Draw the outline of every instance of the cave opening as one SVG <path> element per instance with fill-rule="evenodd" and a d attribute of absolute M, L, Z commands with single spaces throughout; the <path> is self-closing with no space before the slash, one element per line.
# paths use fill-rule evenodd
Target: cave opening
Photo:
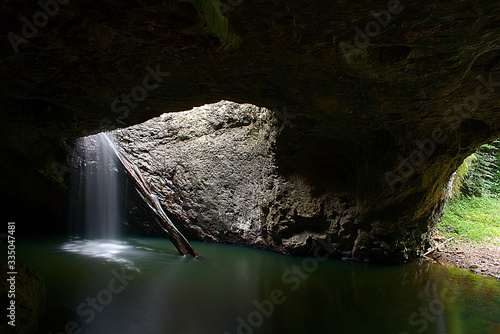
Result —
<path fill-rule="evenodd" d="M 336 154 L 328 155 L 330 140 L 313 138 L 318 147 L 305 156 L 306 160 L 324 159 L 313 174 L 303 173 L 308 167 L 291 168 L 289 162 L 302 156 L 295 155 L 282 167 L 276 155 L 280 132 L 290 138 L 288 130 L 273 111 L 253 105 L 223 101 L 182 112 L 164 114 L 140 124 L 78 139 L 71 159 L 77 181 L 73 189 L 83 188 L 73 201 L 88 201 L 87 208 L 75 207 L 81 224 L 90 223 L 90 230 L 76 230 L 77 237 L 47 240 L 42 238 L 21 244 L 20 256 L 38 250 L 40 257 L 36 262 L 26 261 L 41 271 L 48 284 L 47 310 L 40 319 L 39 328 L 45 331 L 64 327 L 93 333 L 113 325 L 113 332 L 127 332 L 129 326 L 118 320 L 131 314 L 131 307 L 160 310 L 162 316 L 134 312 L 134 326 L 156 330 L 168 329 L 173 322 L 183 332 L 198 328 L 237 333 L 259 329 L 271 333 L 278 326 L 290 333 L 302 333 L 312 326 L 309 321 L 293 321 L 293 328 L 288 327 L 289 313 L 298 308 L 307 316 L 329 319 L 314 326 L 318 331 L 350 329 L 357 320 L 356 309 L 361 304 L 366 310 L 363 315 L 367 328 L 379 324 L 383 334 L 388 326 L 411 330 L 418 319 L 423 320 L 429 311 L 433 318 L 427 325 L 437 333 L 443 325 L 458 326 L 450 318 L 455 319 L 464 313 L 482 323 L 485 328 L 495 328 L 495 322 L 460 306 L 455 300 L 466 295 L 484 298 L 490 293 L 489 285 L 462 272 L 457 273 L 447 267 L 415 262 L 400 266 L 379 266 L 352 262 L 352 247 L 366 247 L 367 243 L 358 237 L 351 224 L 359 225 L 351 196 L 345 191 L 356 184 L 347 180 L 318 185 L 324 172 L 354 168 Z M 109 139 L 138 168 L 171 220 L 208 262 L 186 262 L 164 237 L 142 195 L 133 189 L 132 181 L 118 161 L 108 154 Z M 107 224 L 112 220 L 130 233 L 116 235 Z M 273 250 L 299 256 L 286 256 L 233 245 L 242 245 Z M 420 309 L 409 310 L 405 305 L 419 295 Z M 206 308 L 207 294 L 219 304 L 234 306 Z M 189 312 L 201 312 L 208 315 L 193 322 Z M 60 301 L 69 299 L 72 307 L 60 307 Z M 55 293 L 60 284 L 68 286 L 64 293 Z M 388 315 L 386 309 L 390 305 L 400 310 Z M 373 228 L 383 235 L 383 222 Z M 314 307 L 318 303 L 330 306 L 326 309 Z M 50 261 L 56 261 L 61 267 L 50 266 Z M 275 249 L 265 246 L 280 242 Z M 68 274 L 77 271 L 77 280 Z M 342 258 L 342 262 L 326 258 Z"/>
<path fill-rule="evenodd" d="M 446 243 L 450 242 L 447 247 L 443 242 L 440 253 L 434 254 L 434 258 L 442 258 L 461 267 L 469 269 L 478 274 L 500 277 L 500 271 L 497 260 L 500 254 L 500 141 L 498 139 L 490 143 L 482 145 L 471 155 L 467 157 L 450 178 L 446 191 L 444 212 L 436 226 L 439 235 L 434 238 L 443 241 L 446 237 Z"/>
<path fill-rule="evenodd" d="M 429 260 L 445 246 L 458 247 L 455 242 L 494 225 L 488 221 L 495 214 L 494 184 L 484 189 L 490 179 L 465 177 L 458 197 L 443 199 L 447 179 L 474 148 L 500 136 L 500 9 L 495 1 L 366 1 L 296 0 L 256 1 L 211 0 L 145 1 L 19 0 L 0 3 L 0 158 L 0 194 L 4 227 L 0 235 L 0 300 L 8 302 L 8 324 L 0 323 L 0 333 L 307 333 L 500 333 L 500 295 L 498 279 L 485 277 L 480 256 L 470 271 Z M 79 138 L 107 131 L 125 159 L 81 166 L 74 149 Z M 165 240 L 167 227 L 185 237 L 204 258 L 183 257 L 182 245 Z M 73 207 L 75 223 L 65 232 L 68 208 Z M 461 225 L 466 213 L 475 215 L 472 225 Z M 444 207 L 439 236 L 432 235 Z M 482 168 L 470 157 L 471 175 Z M 82 184 L 72 186 L 70 175 L 76 173 Z M 481 237 L 496 239 L 494 231 Z M 91 181 L 88 175 L 105 176 Z"/>
<path fill-rule="evenodd" d="M 42 273 L 49 287 L 48 310 L 38 325 L 43 331 L 66 327 L 93 332 L 113 325 L 119 332 L 128 332 L 117 319 L 129 315 L 128 304 L 131 299 L 135 306 L 155 307 L 169 315 L 154 319 L 154 329 L 166 328 L 174 321 L 184 331 L 192 329 L 194 324 L 182 315 L 193 311 L 193 303 L 204 305 L 206 291 L 196 287 L 193 277 L 208 276 L 208 291 L 229 291 L 217 297 L 219 304 L 228 305 L 254 300 L 231 312 L 224 308 L 224 316 L 216 309 L 209 312 L 210 320 L 200 320 L 194 325 L 220 331 L 282 328 L 288 313 L 298 304 L 307 315 L 332 315 L 300 301 L 312 295 L 323 303 L 337 306 L 335 319 L 318 325 L 319 330 L 348 328 L 355 322 L 353 304 L 348 300 L 373 292 L 373 279 L 382 282 L 375 290 L 385 295 L 391 305 L 398 304 L 403 312 L 392 314 L 381 328 L 395 325 L 408 331 L 415 327 L 408 319 L 425 319 L 422 313 L 405 313 L 406 300 L 411 300 L 414 293 L 425 297 L 420 301 L 440 320 L 428 324 L 438 332 L 441 323 L 464 311 L 479 319 L 478 315 L 467 310 L 457 310 L 453 298 L 466 289 L 482 296 L 488 289 L 478 291 L 477 284 L 485 284 L 469 277 L 469 284 L 447 285 L 454 277 L 467 277 L 463 272 L 453 273 L 445 268 L 412 262 L 400 267 L 364 266 L 354 260 L 364 259 L 384 262 L 398 239 L 398 233 L 386 221 L 389 217 L 403 214 L 402 209 L 364 214 L 360 210 L 371 197 L 359 198 L 360 190 L 367 188 L 362 173 L 369 171 L 368 175 L 385 170 L 395 154 L 395 140 L 386 129 L 368 133 L 374 140 L 365 151 L 354 142 L 343 142 L 338 136 L 319 134 L 309 130 L 312 124 L 291 113 L 282 113 L 253 105 L 221 101 L 182 112 L 166 113 L 133 126 L 105 132 L 140 171 L 170 220 L 204 257 L 223 265 L 225 269 L 214 271 L 202 267 L 186 268 L 177 261 L 178 251 L 165 238 L 143 196 L 133 189 L 133 182 L 120 163 L 105 154 L 101 138 L 105 133 L 77 138 L 70 162 L 75 182 L 70 185 L 70 192 L 79 194 L 71 200 L 73 222 L 70 239 L 47 240 L 42 238 L 21 244 L 20 256 Z M 498 195 L 498 182 L 484 182 L 484 177 L 498 174 L 484 172 L 483 167 L 498 168 L 497 160 L 490 160 L 499 150 L 497 141 L 480 148 L 454 175 L 460 175 L 460 185 L 450 182 L 450 204 L 461 193 L 492 198 Z M 57 306 L 68 297 L 54 292 L 57 286 L 72 279 L 67 272 L 73 267 L 95 292 L 89 303 L 78 283 L 69 288 L 73 309 Z M 453 297 L 438 300 L 425 286 L 434 280 L 439 291 L 452 291 Z M 45 260 L 29 260 L 34 249 L 64 267 L 56 270 Z M 359 160 L 365 155 L 376 157 L 381 163 L 377 166 L 359 166 Z M 383 315 L 371 307 L 367 324 L 376 324 Z M 325 285 L 325 277 L 335 277 L 335 285 L 342 286 L 342 293 Z M 310 323 L 295 322 L 288 332 L 302 332 Z M 151 327 L 150 317 L 140 317 L 134 321 L 138 327 Z M 281 256 L 270 252 L 256 253 L 251 248 L 267 249 L 294 256 Z M 163 287 L 161 292 L 143 290 L 152 282 Z M 163 297 L 166 293 L 180 309 L 173 311 Z M 482 320 L 487 327 L 496 326 L 489 320 Z M 274 286 L 272 291 L 260 289 L 264 285 Z M 367 297 L 366 305 L 376 305 L 375 301 Z M 46 250 L 55 248 L 62 251 L 48 254 Z M 70 262 L 80 258 L 78 268 Z M 208 312 L 196 306 L 195 312 Z M 121 302 L 122 291 L 128 302 Z M 251 246 L 242 249 L 231 245 Z M 259 321 L 268 315 L 269 322 Z M 173 281 L 165 284 L 165 276 Z M 158 270 L 158 263 L 167 267 Z M 440 310 L 449 307 L 446 315 Z M 306 292 L 297 293 L 299 286 Z M 336 262 L 325 258 L 342 259 Z M 167 268 L 175 271 L 175 277 Z"/>

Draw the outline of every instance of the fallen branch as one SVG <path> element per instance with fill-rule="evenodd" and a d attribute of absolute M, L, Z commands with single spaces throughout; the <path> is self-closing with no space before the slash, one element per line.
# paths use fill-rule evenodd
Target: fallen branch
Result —
<path fill-rule="evenodd" d="M 433 252 L 439 248 L 440 247 L 444 245 L 455 238 L 457 237 L 453 237 L 451 238 L 450 238 L 439 244 L 425 253 L 424 255 L 423 253 L 423 257 L 425 257 L 429 254 Z"/>
<path fill-rule="evenodd" d="M 104 134 L 109 143 L 109 147 L 114 151 L 112 153 L 116 156 L 124 168 L 125 172 L 134 180 L 136 189 L 144 201 L 155 215 L 155 221 L 160 229 L 164 232 L 174 245 L 180 254 L 196 257 L 200 256 L 187 240 L 175 226 L 165 213 L 156 195 L 153 194 L 138 168 L 123 154 L 119 151 L 106 134 Z"/>

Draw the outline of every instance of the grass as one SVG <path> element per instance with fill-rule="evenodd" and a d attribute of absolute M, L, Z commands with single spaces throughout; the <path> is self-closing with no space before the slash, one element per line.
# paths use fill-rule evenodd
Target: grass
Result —
<path fill-rule="evenodd" d="M 461 199 L 454 199 L 445 210 L 445 212 L 437 226 L 440 233 L 448 237 L 458 236 L 461 240 L 479 243 L 490 240 L 489 238 L 496 239 L 498 245 L 500 238 L 500 198 L 484 197 L 464 197 Z"/>

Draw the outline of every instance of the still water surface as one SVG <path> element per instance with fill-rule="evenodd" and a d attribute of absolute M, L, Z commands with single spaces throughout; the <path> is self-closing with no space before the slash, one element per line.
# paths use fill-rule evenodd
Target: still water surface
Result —
<path fill-rule="evenodd" d="M 471 333 L 500 334 L 500 281 L 478 277 L 462 270 L 431 265 L 379 266 L 328 260 L 324 261 L 285 256 L 269 252 L 233 246 L 192 242 L 194 247 L 206 260 L 199 261 L 179 256 L 169 241 L 163 238 L 129 237 L 119 241 L 101 241 L 50 239 L 40 239 L 18 244 L 18 259 L 41 272 L 47 287 L 47 303 L 39 329 L 39 333 L 95 333 L 163 333 L 167 334 L 214 333 L 292 333 L 379 333 L 383 334 L 432 333 Z"/>

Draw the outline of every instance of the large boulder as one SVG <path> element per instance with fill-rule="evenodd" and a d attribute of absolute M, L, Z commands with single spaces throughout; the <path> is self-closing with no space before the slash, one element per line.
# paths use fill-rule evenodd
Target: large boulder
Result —
<path fill-rule="evenodd" d="M 319 242 L 329 245 L 331 255 L 360 260 L 374 259 L 381 261 L 403 257 L 400 245 L 382 237 L 386 234 L 360 223 L 358 201 L 342 188 L 337 189 L 325 180 L 326 187 L 318 187 L 302 175 L 295 173 L 284 173 L 277 164 L 276 149 L 277 135 L 291 125 L 280 120 L 273 111 L 251 105 L 223 101 L 179 113 L 166 113 L 144 123 L 110 133 L 120 148 L 137 165 L 167 211 L 174 216 L 180 228 L 191 238 L 200 240 L 247 245 L 295 254 L 311 254 L 313 247 Z"/>

